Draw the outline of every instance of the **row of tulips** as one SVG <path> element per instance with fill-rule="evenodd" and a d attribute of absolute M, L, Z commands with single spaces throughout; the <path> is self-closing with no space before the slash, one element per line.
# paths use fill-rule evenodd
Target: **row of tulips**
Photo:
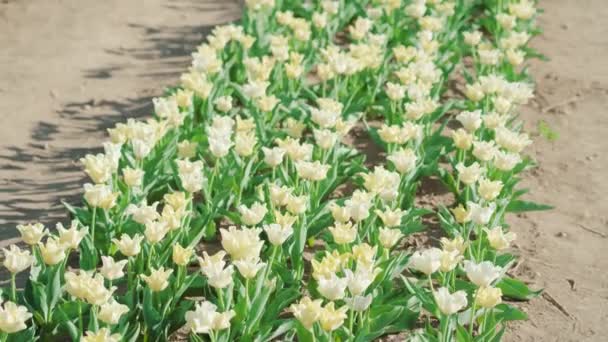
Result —
<path fill-rule="evenodd" d="M 154 117 L 144 121 L 129 120 L 110 129 L 104 152 L 80 159 L 92 183 L 84 185 L 84 207 L 66 206 L 74 219 L 68 229 L 59 223 L 52 233 L 39 222 L 17 226 L 27 248 L 13 246 L 5 250 L 4 266 L 11 272 L 11 287 L 1 293 L 6 302 L 0 309 L 2 340 L 162 341 L 186 337 L 192 341 L 344 340 L 369 341 L 388 334 L 405 333 L 408 339 L 452 341 L 493 341 L 501 338 L 506 321 L 526 318 L 524 314 L 501 298 L 524 300 L 538 294 L 506 274 L 516 258 L 506 251 L 514 237 L 504 220 L 507 212 L 542 209 L 546 207 L 519 199 L 526 191 L 515 189 L 519 174 L 533 164 L 519 154 L 529 142 L 516 120 L 517 108 L 532 96 L 528 75 L 520 65 L 537 54 L 526 44 L 534 33 L 535 7 L 528 0 L 434 0 L 330 1 L 248 0 L 240 25 L 218 26 L 198 48 L 179 86 L 167 89 L 164 97 L 154 99 Z M 424 229 L 423 218 L 435 215 L 435 211 L 414 206 L 418 187 L 426 177 L 438 177 L 456 197 L 451 209 L 439 206 L 437 215 L 445 232 L 439 247 L 412 252 L 407 237 Z M 386 160 L 372 167 L 355 147 L 352 131 L 365 131 L 387 154 Z M 446 96 L 458 70 L 467 81 L 463 98 Z M 22 289 L 17 289 L 17 274 L 30 268 Z M 453 124 L 463 126 L 448 132 Z"/>

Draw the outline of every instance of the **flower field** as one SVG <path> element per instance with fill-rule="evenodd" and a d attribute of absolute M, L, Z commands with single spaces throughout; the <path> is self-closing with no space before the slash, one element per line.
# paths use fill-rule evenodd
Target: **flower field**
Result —
<path fill-rule="evenodd" d="M 414 341 L 500 341 L 509 322 L 528 318 L 513 302 L 530 300 L 541 293 L 508 274 L 517 260 L 509 249 L 516 237 L 504 219 L 510 214 L 551 208 L 522 199 L 528 190 L 519 186 L 522 173 L 536 165 L 524 152 L 531 141 L 523 130 L 518 108 L 533 97 L 533 81 L 527 72 L 527 59 L 544 57 L 527 44 L 540 31 L 535 22 L 538 13 L 532 0 L 436 0 L 328 1 L 248 0 L 240 23 L 216 27 L 192 55 L 192 63 L 179 84 L 154 101 L 154 115 L 145 121 L 129 120 L 110 129 L 102 154 L 84 156 L 80 161 L 91 182 L 85 184 L 82 206 L 65 205 L 73 220 L 69 228 L 60 224 L 52 231 L 37 222 L 17 226 L 25 245 L 5 248 L 3 265 L 11 274 L 10 286 L 1 291 L 0 324 L 1 340 L 165 341 L 186 337 L 191 341 L 371 341 L 391 335 Z M 424 181 L 435 178 L 451 193 L 449 202 L 423 208 L 416 200 Z M 353 143 L 355 134 L 367 136 L 382 154 L 371 159 Z M 423 248 L 413 248 L 412 240 L 428 231 L 430 222 L 438 222 L 440 233 Z M 16 274 L 30 272 L 24 284 L 17 289 Z"/>

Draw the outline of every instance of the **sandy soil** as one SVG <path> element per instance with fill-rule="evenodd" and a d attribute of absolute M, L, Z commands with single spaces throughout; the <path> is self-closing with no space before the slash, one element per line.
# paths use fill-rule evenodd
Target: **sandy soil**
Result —
<path fill-rule="evenodd" d="M 76 162 L 79 157 L 99 147 L 105 129 L 126 118 L 147 115 L 151 109 L 151 98 L 160 94 L 163 86 L 174 84 L 190 60 L 189 54 L 213 25 L 239 17 L 238 1 L 186 0 L 99 1 L 87 0 L 0 0 L 0 200 L 0 245 L 7 245 L 16 236 L 15 225 L 20 222 L 39 219 L 48 224 L 65 217 L 59 200 L 77 201 L 84 178 Z M 520 305 L 530 314 L 530 320 L 512 326 L 507 335 L 507 341 L 603 341 L 608 334 L 608 262 L 603 252 L 608 245 L 608 202 L 604 201 L 608 185 L 602 178 L 608 169 L 607 143 L 604 134 L 608 134 L 608 67 L 604 57 L 608 52 L 608 8 L 603 0 L 540 0 L 546 12 L 539 22 L 546 32 L 533 44 L 551 58 L 551 62 L 533 62 L 532 73 L 538 82 L 537 99 L 521 113 L 529 131 L 537 135 L 530 153 L 541 166 L 527 175 L 523 183 L 532 189 L 529 199 L 556 206 L 556 210 L 512 217 L 511 224 L 519 236 L 517 251 L 522 257 L 515 275 L 546 291 L 541 298 Z M 539 121 L 544 123 L 560 136 L 552 142 L 539 134 Z"/>

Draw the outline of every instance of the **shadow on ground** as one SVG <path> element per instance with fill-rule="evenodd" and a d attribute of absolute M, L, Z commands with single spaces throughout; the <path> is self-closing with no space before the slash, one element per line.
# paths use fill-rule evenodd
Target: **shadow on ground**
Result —
<path fill-rule="evenodd" d="M 38 220 L 48 226 L 54 226 L 54 222 L 68 220 L 62 201 L 79 205 L 82 186 L 87 180 L 77 160 L 86 154 L 100 152 L 101 141 L 105 140 L 104 132 L 118 122 L 149 116 L 152 111 L 152 98 L 161 94 L 162 88 L 155 85 L 170 85 L 175 83 L 180 73 L 187 69 L 191 59 L 191 54 L 215 25 L 225 22 L 225 20 L 198 25 L 164 26 L 149 26 L 132 22 L 128 24 L 128 29 L 137 31 L 143 39 L 132 46 L 124 46 L 104 50 L 107 54 L 117 56 L 118 64 L 102 65 L 96 68 L 83 71 L 83 79 L 120 81 L 120 77 L 136 77 L 138 89 L 148 89 L 154 87 L 154 91 L 138 92 L 138 97 L 118 99 L 96 99 L 63 103 L 61 108 L 48 114 L 48 120 L 37 122 L 30 134 L 30 143 L 25 146 L 9 146 L 0 150 L 0 172 L 10 175 L 0 180 L 0 241 L 0 247 L 13 242 L 18 233 L 14 228 L 17 224 Z M 228 2 L 180 0 L 167 2 L 166 7 L 169 11 L 200 12 L 207 18 L 217 18 L 236 19 L 240 12 L 234 1 Z M 30 170 L 27 175 L 19 171 Z M 37 172 L 31 173 L 33 167 Z"/>

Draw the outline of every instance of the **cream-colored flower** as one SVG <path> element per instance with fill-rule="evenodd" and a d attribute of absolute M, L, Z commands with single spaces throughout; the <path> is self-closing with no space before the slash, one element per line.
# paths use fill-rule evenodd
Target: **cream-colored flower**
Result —
<path fill-rule="evenodd" d="M 496 146 L 493 141 L 473 141 L 473 149 L 472 153 L 478 160 L 486 162 L 492 160 L 498 150 Z"/>
<path fill-rule="evenodd" d="M 441 265 L 441 257 L 443 252 L 437 248 L 430 248 L 421 252 L 417 251 L 411 256 L 408 263 L 408 267 L 419 271 L 427 275 L 429 275 L 437 271 Z"/>
<path fill-rule="evenodd" d="M 233 262 L 237 268 L 239 272 L 244 278 L 249 279 L 254 278 L 257 274 L 259 270 L 263 268 L 267 264 L 260 262 L 258 257 L 252 257 L 254 258 L 249 258 L 237 260 Z"/>
<path fill-rule="evenodd" d="M 290 225 L 286 226 L 276 223 L 272 223 L 274 224 L 264 225 L 263 229 L 265 231 L 269 241 L 272 245 L 279 246 L 283 244 L 293 233 L 293 229 Z"/>
<path fill-rule="evenodd" d="M 213 87 L 213 84 L 209 82 L 204 74 L 200 73 L 195 70 L 191 70 L 190 73 L 186 73 L 181 75 L 180 80 L 185 89 L 192 91 L 203 100 L 207 99 L 209 96 Z"/>
<path fill-rule="evenodd" d="M 320 311 L 319 321 L 321 326 L 324 331 L 329 332 L 333 331 L 339 328 L 344 322 L 347 316 L 346 314 L 348 307 L 344 306 L 338 309 L 335 309 L 334 302 L 330 302 L 324 307 Z"/>
<path fill-rule="evenodd" d="M 465 253 L 467 246 L 468 248 L 468 243 L 464 241 L 463 237 L 459 235 L 458 235 L 451 239 L 451 240 L 443 236 L 440 240 L 441 245 L 444 251 L 450 252 L 457 251 L 459 255 L 464 255 L 464 251 Z"/>
<path fill-rule="evenodd" d="M 292 191 L 292 189 L 286 186 L 281 186 L 274 183 L 270 183 L 269 188 L 270 198 L 273 205 L 279 207 L 287 205 L 287 202 Z"/>
<path fill-rule="evenodd" d="M 493 181 L 483 178 L 479 182 L 478 193 L 484 200 L 489 201 L 496 199 L 500 193 L 503 187 L 503 184 L 501 180 Z"/>
<path fill-rule="evenodd" d="M 113 192 L 111 187 L 107 185 L 99 184 L 93 185 L 88 183 L 84 185 L 85 194 L 84 195 L 85 199 L 90 206 L 95 207 L 101 208 L 106 210 L 110 209 L 116 205 L 116 200 L 119 194 Z"/>
<path fill-rule="evenodd" d="M 125 209 L 125 214 L 130 215 L 135 222 L 142 224 L 147 224 L 154 221 L 159 219 L 160 216 L 157 210 L 158 202 L 154 202 L 152 205 L 148 205 L 144 202 L 139 205 L 131 204 Z"/>
<path fill-rule="evenodd" d="M 407 148 L 403 149 L 400 149 L 394 152 L 386 158 L 393 163 L 398 172 L 402 174 L 406 174 L 413 170 L 416 166 L 417 161 L 417 157 L 415 153 L 412 149 Z"/>
<path fill-rule="evenodd" d="M 392 83 L 393 82 L 388 82 L 387 81 L 385 90 L 389 99 L 393 101 L 397 101 L 402 100 L 405 96 L 406 87 L 400 84 Z"/>
<path fill-rule="evenodd" d="M 371 268 L 375 262 L 375 257 L 377 253 L 377 246 L 373 246 L 373 247 L 366 243 L 362 243 L 357 245 L 352 248 L 352 256 L 359 266 L 363 266 Z"/>
<path fill-rule="evenodd" d="M 147 241 L 152 244 L 155 244 L 163 240 L 166 235 L 169 231 L 169 228 L 165 222 L 157 221 L 150 221 L 146 223 L 144 233 Z"/>
<path fill-rule="evenodd" d="M 488 287 L 501 275 L 502 269 L 489 261 L 484 261 L 480 263 L 476 263 L 465 259 L 464 264 L 464 269 L 466 273 L 469 280 L 476 285 L 480 287 Z"/>
<path fill-rule="evenodd" d="M 482 167 L 476 162 L 475 162 L 467 167 L 462 163 L 457 164 L 455 168 L 458 172 L 458 174 L 460 181 L 467 185 L 471 185 L 475 183 L 481 176 L 481 175 L 485 173 L 486 169 Z"/>
<path fill-rule="evenodd" d="M 147 283 L 149 288 L 154 292 L 158 292 L 164 290 L 169 284 L 168 280 L 173 271 L 172 269 L 165 270 L 164 266 L 157 269 L 151 268 L 150 275 L 148 276 L 144 275 L 140 275 L 143 280 Z"/>
<path fill-rule="evenodd" d="M 495 155 L 494 164 L 498 170 L 507 172 L 510 171 L 522 161 L 520 155 L 517 153 L 513 153 L 498 151 Z"/>
<path fill-rule="evenodd" d="M 360 174 L 364 181 L 364 186 L 370 193 L 379 195 L 377 196 L 386 201 L 392 201 L 399 195 L 399 186 L 401 181 L 401 177 L 398 173 L 386 170 L 383 166 L 376 166 L 373 172 Z"/>
<path fill-rule="evenodd" d="M 173 207 L 169 205 L 164 205 L 159 221 L 166 226 L 169 231 L 176 230 L 180 228 L 182 224 L 182 219 L 185 214 L 183 211 L 176 211 Z"/>
<path fill-rule="evenodd" d="M 194 162 L 187 160 L 177 160 L 178 172 L 183 189 L 190 193 L 194 193 L 200 191 L 202 187 L 204 181 L 203 168 L 203 162 L 199 160 Z"/>
<path fill-rule="evenodd" d="M 341 255 L 336 249 L 332 252 L 327 252 L 320 262 L 314 259 L 311 262 L 313 270 L 313 277 L 318 280 L 323 277 L 327 278 L 331 276 L 342 269 L 350 259 L 350 255 L 346 253 Z"/>
<path fill-rule="evenodd" d="M 132 238 L 126 234 L 122 234 L 121 238 L 120 240 L 112 239 L 114 243 L 118 248 L 123 255 L 130 257 L 137 255 L 141 250 L 141 243 L 145 237 L 137 233 Z"/>
<path fill-rule="evenodd" d="M 275 223 L 281 225 L 283 229 L 286 229 L 291 228 L 297 219 L 297 217 L 292 215 L 289 213 L 282 214 L 280 211 L 276 210 L 274 211 Z"/>
<path fill-rule="evenodd" d="M 452 132 L 452 136 L 451 134 L 454 144 L 458 149 L 465 150 L 465 151 L 470 149 L 472 145 L 473 141 L 474 138 L 472 134 L 468 133 L 465 129 L 460 128 Z"/>
<path fill-rule="evenodd" d="M 32 314 L 28 312 L 26 306 L 20 306 L 12 302 L 8 301 L 3 304 L 0 308 L 0 331 L 5 333 L 10 334 L 26 329 L 28 326 L 24 323 L 32 317 Z"/>
<path fill-rule="evenodd" d="M 308 196 L 304 195 L 300 196 L 291 195 L 288 197 L 286 209 L 291 213 L 291 214 L 296 215 L 304 213 L 307 209 L 309 200 Z"/>
<path fill-rule="evenodd" d="M 481 113 L 480 109 L 475 111 L 466 111 L 462 112 L 455 117 L 463 126 L 468 132 L 472 133 L 476 131 L 481 125 L 482 121 L 481 117 Z"/>
<path fill-rule="evenodd" d="M 123 179 L 126 185 L 131 188 L 140 187 L 142 186 L 143 182 L 144 174 L 145 174 L 143 170 L 139 169 L 135 169 L 128 167 L 127 167 L 123 169 Z"/>
<path fill-rule="evenodd" d="M 187 108 L 191 106 L 192 102 L 192 100 L 193 92 L 189 90 L 179 89 L 174 95 L 175 99 L 179 106 L 183 108 Z"/>
<path fill-rule="evenodd" d="M 300 160 L 295 163 L 296 170 L 299 177 L 306 180 L 315 181 L 320 181 L 326 178 L 330 165 L 322 164 L 318 161 L 311 162 Z"/>
<path fill-rule="evenodd" d="M 298 139 L 302 137 L 303 132 L 306 128 L 306 124 L 293 118 L 289 117 L 283 123 L 283 130 L 291 137 L 295 139 Z"/>
<path fill-rule="evenodd" d="M 494 307 L 502 302 L 502 291 L 500 288 L 488 287 L 482 287 L 477 289 L 475 293 L 475 300 L 476 304 L 483 308 L 489 309 Z"/>
<path fill-rule="evenodd" d="M 182 141 L 177 144 L 177 152 L 178 158 L 183 159 L 188 159 L 196 157 L 196 153 L 198 145 L 197 143 L 186 140 Z"/>
<path fill-rule="evenodd" d="M 440 270 L 442 272 L 449 272 L 453 270 L 463 258 L 459 250 L 454 250 L 448 251 L 444 250 L 442 253 L 440 261 L 441 261 Z"/>
<path fill-rule="evenodd" d="M 312 18 L 312 22 L 315 27 L 319 29 L 324 29 L 327 24 L 327 14 L 324 12 L 314 12 Z"/>
<path fill-rule="evenodd" d="M 470 32 L 463 32 L 463 37 L 466 44 L 470 46 L 475 46 L 479 44 L 481 40 L 483 34 L 479 31 L 472 31 Z"/>
<path fill-rule="evenodd" d="M 104 327 L 95 332 L 93 331 L 87 331 L 85 336 L 82 337 L 81 342 L 119 342 L 122 340 L 122 336 L 118 333 L 114 334 L 111 334 L 111 331 L 107 328 Z"/>
<path fill-rule="evenodd" d="M 42 223 L 32 223 L 34 224 L 17 225 L 17 230 L 19 230 L 22 239 L 26 244 L 30 245 L 34 245 L 38 244 L 45 235 L 48 235 L 48 231 Z"/>
<path fill-rule="evenodd" d="M 147 140 L 135 138 L 131 140 L 131 145 L 135 158 L 140 161 L 144 159 L 152 150 L 154 146 L 153 145 L 154 142 L 150 140 Z"/>
<path fill-rule="evenodd" d="M 175 264 L 181 266 L 187 266 L 193 254 L 194 250 L 192 247 L 189 247 L 185 248 L 178 244 L 174 244 L 173 246 L 172 255 L 172 259 Z"/>
<path fill-rule="evenodd" d="M 16 245 L 10 245 L 9 249 L 3 248 L 4 255 L 4 259 L 3 263 L 4 267 L 8 270 L 13 274 L 19 273 L 30 267 L 34 263 L 35 259 L 31 254 L 29 250 L 22 250 Z"/>
<path fill-rule="evenodd" d="M 215 107 L 220 111 L 224 113 L 225 113 L 229 112 L 232 108 L 232 98 L 229 96 L 221 96 L 215 100 Z"/>
<path fill-rule="evenodd" d="M 99 310 L 98 317 L 101 321 L 107 324 L 112 325 L 118 324 L 122 315 L 130 311 L 129 306 L 121 304 L 112 299 L 111 298 L 108 302 L 101 305 Z"/>
<path fill-rule="evenodd" d="M 518 18 L 524 20 L 528 20 L 532 18 L 535 14 L 536 10 L 534 6 L 534 2 L 527 0 L 519 0 L 521 1 L 510 3 L 508 6 L 510 13 L 514 15 Z"/>
<path fill-rule="evenodd" d="M 198 258 L 202 273 L 207 277 L 210 285 L 215 288 L 224 288 L 232 283 L 232 276 L 234 271 L 232 264 L 225 268 L 226 263 L 223 259 L 227 253 L 223 251 L 221 251 L 210 257 L 206 252 L 203 252 L 203 258 Z"/>
<path fill-rule="evenodd" d="M 39 243 L 39 247 L 42 258 L 45 264 L 50 265 L 55 265 L 64 260 L 65 256 L 66 258 L 65 248 L 56 237 L 49 237 L 46 242 L 46 244 Z"/>
<path fill-rule="evenodd" d="M 519 153 L 526 147 L 532 143 L 527 134 L 514 132 L 504 127 L 498 127 L 495 131 L 496 135 L 495 138 L 496 144 L 510 152 L 515 153 Z"/>
<path fill-rule="evenodd" d="M 373 194 L 362 191 L 358 189 L 353 193 L 350 199 L 345 201 L 345 207 L 349 210 L 351 218 L 356 222 L 359 222 L 369 217 L 372 204 Z"/>
<path fill-rule="evenodd" d="M 79 273 L 69 271 L 64 274 L 65 282 L 64 288 L 68 294 L 72 296 L 81 300 L 86 300 L 89 290 L 89 286 L 91 282 L 92 277 L 92 273 L 81 270 Z"/>
<path fill-rule="evenodd" d="M 128 261 L 128 260 L 115 261 L 111 256 L 102 256 L 102 266 L 98 272 L 103 275 L 103 277 L 111 281 L 124 277 L 124 271 L 123 273 L 124 268 Z"/>
<path fill-rule="evenodd" d="M 255 102 L 256 105 L 260 111 L 265 112 L 272 112 L 272 111 L 277 105 L 280 101 L 279 100 L 276 96 L 272 95 L 265 95 L 256 99 Z"/>
<path fill-rule="evenodd" d="M 112 287 L 109 289 L 106 288 L 104 284 L 104 279 L 101 274 L 97 274 L 93 277 L 89 277 L 87 285 L 86 300 L 89 304 L 99 306 L 107 302 L 111 298 L 113 294 L 117 287 Z"/>
<path fill-rule="evenodd" d="M 479 225 L 486 225 L 490 220 L 496 209 L 496 204 L 491 202 L 488 206 L 481 205 L 470 201 L 466 203 L 471 216 L 471 221 Z"/>
<path fill-rule="evenodd" d="M 351 295 L 355 296 L 362 295 L 372 283 L 380 271 L 380 269 L 371 269 L 367 267 L 358 266 L 355 272 L 349 269 L 344 270 L 345 277 L 347 281 L 347 286 L 349 291 Z"/>
<path fill-rule="evenodd" d="M 284 155 L 285 155 L 285 149 L 278 147 L 271 148 L 262 147 L 262 150 L 264 154 L 264 162 L 270 166 L 275 167 L 282 163 Z"/>
<path fill-rule="evenodd" d="M 388 208 L 383 211 L 377 209 L 375 212 L 382 221 L 385 226 L 390 228 L 395 227 L 401 225 L 402 218 L 407 212 L 398 208 L 393 210 Z"/>
<path fill-rule="evenodd" d="M 326 150 L 330 149 L 334 146 L 338 139 L 337 134 L 327 129 L 314 129 L 313 132 L 315 140 L 317 144 L 320 148 Z"/>
<path fill-rule="evenodd" d="M 119 166 L 119 162 L 122 155 L 122 144 L 117 144 L 110 142 L 104 142 L 103 145 L 106 158 L 110 164 L 113 173 L 117 171 Z"/>
<path fill-rule="evenodd" d="M 186 210 L 189 201 L 186 197 L 186 194 L 183 192 L 176 191 L 174 192 L 163 195 L 163 199 L 166 205 L 168 205 L 173 208 L 174 211 L 184 213 Z"/>
<path fill-rule="evenodd" d="M 231 226 L 227 229 L 220 229 L 220 233 L 222 238 L 221 243 L 223 247 L 233 260 L 252 259 L 258 258 L 264 243 L 259 237 L 262 229 L 256 228 L 244 228 L 238 229 L 234 226 Z"/>
<path fill-rule="evenodd" d="M 269 85 L 269 82 L 263 81 L 250 81 L 250 82 L 244 85 L 243 84 L 242 90 L 244 95 L 252 99 L 256 99 L 265 96 L 266 90 Z"/>
<path fill-rule="evenodd" d="M 322 128 L 330 128 L 335 126 L 339 118 L 340 118 L 343 107 L 342 104 L 332 99 L 326 98 L 320 98 L 316 100 L 320 108 L 311 108 L 310 111 L 311 116 L 311 120 Z"/>
<path fill-rule="evenodd" d="M 311 330 L 313 327 L 314 323 L 318 321 L 321 315 L 322 307 L 322 299 L 312 300 L 308 297 L 304 297 L 300 302 L 291 305 L 290 310 L 294 316 L 306 329 Z"/>
<path fill-rule="evenodd" d="M 191 332 L 198 334 L 208 334 L 214 331 L 218 331 L 226 329 L 230 327 L 230 320 L 234 317 L 235 313 L 233 310 L 222 313 L 218 313 L 215 305 L 207 301 L 202 301 L 204 302 L 197 303 L 194 310 L 189 311 L 185 313 L 186 325 Z"/>
<path fill-rule="evenodd" d="M 470 100 L 474 102 L 478 102 L 482 100 L 485 96 L 484 89 L 483 89 L 481 84 L 477 83 L 473 84 L 467 84 L 465 88 L 465 96 Z"/>
<path fill-rule="evenodd" d="M 441 287 L 434 292 L 434 297 L 438 307 L 443 314 L 447 315 L 451 315 L 457 312 L 466 307 L 468 303 L 467 298 L 466 292 L 461 290 L 455 292 L 451 294 L 447 288 Z"/>
<path fill-rule="evenodd" d="M 87 174 L 91 179 L 94 183 L 99 184 L 105 183 L 110 179 L 112 175 L 113 169 L 111 161 L 107 158 L 105 154 L 101 154 L 93 155 L 89 154 L 79 160 L 83 165 Z"/>
<path fill-rule="evenodd" d="M 255 147 L 257 143 L 257 138 L 254 131 L 250 131 L 246 132 L 237 132 L 235 136 L 235 150 L 238 155 L 242 157 L 247 157 L 253 154 Z"/>
<path fill-rule="evenodd" d="M 455 219 L 458 223 L 463 224 L 469 222 L 471 219 L 471 212 L 461 205 L 461 204 L 456 207 L 451 209 L 450 210 L 454 216 Z"/>
<path fill-rule="evenodd" d="M 357 227 L 350 222 L 343 223 L 337 222 L 334 225 L 328 228 L 331 233 L 335 243 L 340 244 L 347 244 L 351 243 L 356 240 L 357 234 Z"/>
<path fill-rule="evenodd" d="M 511 243 L 516 239 L 516 234 L 512 232 L 504 232 L 502 226 L 497 226 L 491 229 L 484 228 L 484 230 L 487 234 L 487 237 L 491 247 L 497 250 L 503 250 L 509 248 Z"/>
<path fill-rule="evenodd" d="M 252 226 L 256 225 L 262 221 L 267 212 L 267 208 L 259 202 L 255 202 L 249 207 L 243 205 L 239 205 L 237 209 L 240 212 L 241 220 L 245 225 Z"/>
<path fill-rule="evenodd" d="M 354 296 L 351 298 L 345 298 L 344 300 L 348 308 L 352 310 L 357 312 L 361 312 L 367 310 L 369 307 L 371 303 L 373 298 L 371 294 L 370 294 L 366 296 L 357 295 L 359 296 Z"/>
<path fill-rule="evenodd" d="M 298 140 L 289 137 L 283 140 L 281 139 L 275 139 L 279 147 L 284 149 L 290 159 L 294 161 L 307 160 L 312 160 L 313 144 L 304 143 L 300 144 Z"/>
<path fill-rule="evenodd" d="M 337 204 L 338 203 L 332 202 L 331 202 L 329 206 L 333 219 L 337 222 L 345 223 L 349 221 L 351 217 L 349 208 L 347 207 L 342 207 Z"/>
<path fill-rule="evenodd" d="M 400 239 L 404 236 L 402 232 L 398 229 L 382 228 L 380 228 L 379 233 L 379 238 L 380 244 L 385 248 L 391 249 L 389 248 L 391 248 L 398 243 Z"/>

